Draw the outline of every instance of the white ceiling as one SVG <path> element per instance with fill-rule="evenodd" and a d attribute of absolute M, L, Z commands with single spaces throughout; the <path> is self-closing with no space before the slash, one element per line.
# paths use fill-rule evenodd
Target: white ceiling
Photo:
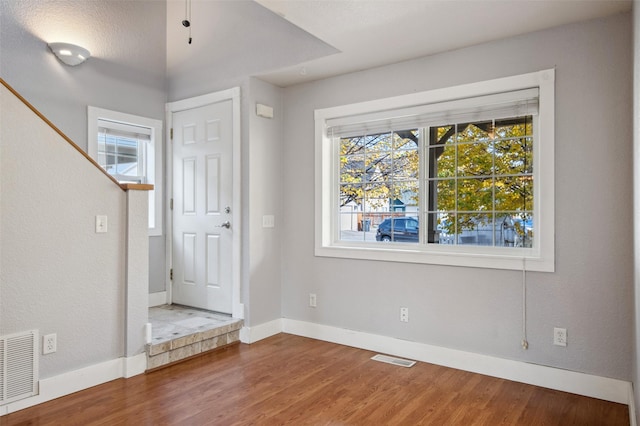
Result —
<path fill-rule="evenodd" d="M 631 1 L 605 0 L 254 0 L 260 4 L 320 40 L 337 49 L 340 52 L 260 75 L 265 80 L 280 86 L 285 86 L 397 62 L 562 25 L 601 17 L 631 10 Z"/>
<path fill-rule="evenodd" d="M 188 86 L 188 81 L 211 80 L 213 76 L 218 81 L 250 75 L 257 75 L 269 70 L 275 70 L 336 53 L 337 50 L 253 1 L 245 0 L 224 1 L 220 0 L 191 0 L 190 28 L 185 28 L 182 24 L 186 11 L 187 0 L 167 0 L 167 70 L 172 85 Z M 191 29 L 192 43 L 187 43 Z"/>
<path fill-rule="evenodd" d="M 397 62 L 561 25 L 600 17 L 631 10 L 632 0 L 192 0 L 193 44 L 187 45 L 188 30 L 180 24 L 184 18 L 186 0 L 167 0 L 166 52 L 161 39 L 154 45 L 145 44 L 145 34 L 156 33 L 158 8 L 149 8 L 150 4 L 160 0 L 127 1 L 100 2 L 72 0 L 1 1 L 4 15 L 43 41 L 70 40 L 89 49 L 96 60 L 110 61 L 132 69 L 162 63 L 166 57 L 168 76 L 174 84 L 213 78 L 223 80 L 252 74 L 281 87 Z M 149 20 L 140 21 L 137 17 L 152 12 Z"/>

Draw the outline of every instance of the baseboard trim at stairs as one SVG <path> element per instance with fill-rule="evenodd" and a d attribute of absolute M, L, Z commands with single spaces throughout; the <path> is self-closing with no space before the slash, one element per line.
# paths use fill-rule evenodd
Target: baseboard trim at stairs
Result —
<path fill-rule="evenodd" d="M 240 340 L 242 343 L 251 344 L 282 332 L 283 328 L 282 323 L 283 319 L 277 319 L 272 321 L 254 326 L 249 327 L 245 326 L 240 330 Z"/>
<path fill-rule="evenodd" d="M 168 292 L 164 291 L 162 292 L 150 293 L 149 296 L 149 307 L 152 307 L 159 306 L 167 304 L 167 293 Z"/>
<path fill-rule="evenodd" d="M 628 399 L 630 426 L 637 426 L 637 414 L 636 416 L 634 389 L 633 383 L 629 383 L 629 395 Z"/>
<path fill-rule="evenodd" d="M 8 414 L 95 386 L 120 378 L 130 377 L 144 373 L 146 366 L 146 354 L 142 353 L 128 358 L 120 358 L 104 362 L 48 378 L 39 380 L 39 391 L 38 395 L 20 400 L 0 407 L 0 416 Z"/>

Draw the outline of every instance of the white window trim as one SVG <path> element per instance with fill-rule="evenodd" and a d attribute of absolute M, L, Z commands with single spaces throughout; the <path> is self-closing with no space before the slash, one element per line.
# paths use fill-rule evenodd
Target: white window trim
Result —
<path fill-rule="evenodd" d="M 153 202 L 155 227 L 149 227 L 149 236 L 161 236 L 163 228 L 162 197 L 163 193 L 162 176 L 162 134 L 163 124 L 161 120 L 138 116 L 111 110 L 88 106 L 88 136 L 87 143 L 89 156 L 93 158 L 97 161 L 98 156 L 97 153 L 98 147 L 96 135 L 98 134 L 98 119 L 103 119 L 111 121 L 144 127 L 151 129 L 151 148 L 148 152 L 152 153 L 154 161 L 154 167 L 147 170 L 149 182 L 154 185 L 153 191 L 149 191 L 150 208 Z"/>
<path fill-rule="evenodd" d="M 548 69 L 543 71 L 400 96 L 315 110 L 315 255 L 318 256 L 472 267 L 552 272 L 555 270 L 554 213 L 554 171 L 555 69 Z M 337 150 L 327 132 L 327 121 L 345 117 L 481 96 L 539 87 L 539 110 L 536 142 L 534 146 L 534 208 L 536 244 L 534 249 L 500 248 L 454 246 L 403 244 L 384 245 L 377 243 L 339 241 L 337 229 L 338 219 L 336 204 L 337 178 Z"/>

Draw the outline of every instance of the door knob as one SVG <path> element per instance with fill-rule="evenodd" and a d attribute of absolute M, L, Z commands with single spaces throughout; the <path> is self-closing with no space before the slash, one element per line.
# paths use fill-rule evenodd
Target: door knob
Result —
<path fill-rule="evenodd" d="M 217 226 L 218 227 L 222 227 L 228 229 L 230 229 L 231 225 L 229 221 L 227 221 L 223 223 L 222 224 Z"/>

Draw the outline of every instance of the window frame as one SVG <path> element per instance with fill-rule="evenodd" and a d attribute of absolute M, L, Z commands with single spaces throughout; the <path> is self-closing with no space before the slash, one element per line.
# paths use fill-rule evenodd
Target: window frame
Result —
<path fill-rule="evenodd" d="M 531 73 L 399 96 L 315 110 L 315 252 L 316 256 L 486 268 L 553 272 L 555 268 L 554 216 L 555 70 L 549 69 Z M 423 234 L 420 243 L 400 243 L 386 244 L 367 242 L 341 241 L 339 237 L 339 216 L 337 205 L 339 186 L 339 144 L 334 143 L 328 132 L 327 121 L 365 114 L 383 114 L 415 106 L 434 104 L 527 89 L 538 88 L 539 111 L 534 126 L 534 230 L 536 238 L 533 248 L 527 248 L 426 244 Z M 421 149 L 421 174 L 426 170 L 425 153 Z M 421 207 L 426 206 L 424 188 L 421 192 Z M 421 235 L 427 231 L 423 224 L 420 229 Z M 420 181 L 424 180 L 424 175 L 420 175 Z"/>
<path fill-rule="evenodd" d="M 159 236 L 163 235 L 162 187 L 162 140 L 163 122 L 159 120 L 111 110 L 96 107 L 88 106 L 88 126 L 87 151 L 90 157 L 98 162 L 98 138 L 99 120 L 109 121 L 121 124 L 147 128 L 151 131 L 149 147 L 146 151 L 145 164 L 147 183 L 154 185 L 154 189 L 149 192 L 149 210 L 154 219 L 154 226 L 149 226 L 149 236 Z"/>

